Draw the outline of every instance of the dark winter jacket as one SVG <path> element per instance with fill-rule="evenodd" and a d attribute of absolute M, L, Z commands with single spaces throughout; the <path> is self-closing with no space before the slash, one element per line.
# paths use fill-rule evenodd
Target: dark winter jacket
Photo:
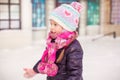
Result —
<path fill-rule="evenodd" d="M 83 80 L 82 77 L 83 66 L 82 62 L 83 56 L 83 51 L 81 46 L 79 42 L 77 41 L 79 40 L 74 40 L 65 50 L 63 59 L 62 60 L 60 63 L 55 63 L 57 64 L 59 69 L 58 70 L 58 71 L 57 75 L 53 77 L 47 76 L 47 80 Z M 40 61 L 38 61 L 38 62 L 33 68 L 34 71 L 38 73 L 39 73 L 37 69 L 37 66 Z M 57 51 L 57 53 L 56 57 L 58 58 L 59 54 L 61 53 L 62 49 L 61 49 Z"/>

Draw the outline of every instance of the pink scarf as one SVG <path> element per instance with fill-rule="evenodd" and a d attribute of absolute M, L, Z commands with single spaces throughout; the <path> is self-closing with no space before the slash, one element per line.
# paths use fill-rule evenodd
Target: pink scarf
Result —
<path fill-rule="evenodd" d="M 58 68 L 56 64 L 54 64 L 56 59 L 56 54 L 57 50 L 67 46 L 75 39 L 77 34 L 75 33 L 77 32 L 73 32 L 66 31 L 62 32 L 62 33 L 58 35 L 54 35 L 54 34 L 50 32 L 48 36 L 46 44 L 47 44 L 46 50 L 44 52 L 42 56 L 42 59 L 40 63 L 39 64 L 38 68 L 39 72 L 43 74 L 47 74 L 49 76 L 55 76 L 57 73 Z M 55 42 L 51 42 L 54 36 L 55 38 L 56 36 Z"/>

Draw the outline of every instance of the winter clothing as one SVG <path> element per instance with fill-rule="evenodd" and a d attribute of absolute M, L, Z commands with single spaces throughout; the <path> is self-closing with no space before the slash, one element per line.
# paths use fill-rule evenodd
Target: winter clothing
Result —
<path fill-rule="evenodd" d="M 56 36 L 55 42 L 51 42 L 52 38 L 52 35 L 50 34 L 54 34 L 50 32 L 48 36 L 47 43 L 46 41 L 47 45 L 46 50 L 44 51 L 41 62 L 39 63 L 38 68 L 39 72 L 43 74 L 47 74 L 49 76 L 55 76 L 57 73 L 58 67 L 54 63 L 56 59 L 56 51 L 61 48 L 66 47 L 76 38 L 76 32 L 71 32 L 64 30 L 63 32 Z"/>
<path fill-rule="evenodd" d="M 58 7 L 54 10 L 53 11 L 50 15 L 50 19 L 54 20 L 55 21 L 60 24 L 63 28 L 69 31 L 76 31 L 76 30 L 78 27 L 79 20 L 80 14 L 82 7 L 82 5 L 80 3 L 76 2 L 72 2 L 70 5 L 66 4 L 62 4 L 62 5 Z"/>
<path fill-rule="evenodd" d="M 57 75 L 53 77 L 47 76 L 47 80 L 83 80 L 82 77 L 82 72 L 83 68 L 82 64 L 83 52 L 82 48 L 78 41 L 75 39 L 69 46 L 65 48 L 64 54 L 64 56 L 61 62 L 55 64 L 58 66 L 58 71 Z M 34 66 L 33 70 L 38 73 L 39 73 L 39 70 L 38 72 L 37 67 L 40 61 L 38 61 L 38 63 Z M 56 56 L 57 59 L 61 53 L 61 52 L 64 48 L 62 48 L 58 50 Z"/>

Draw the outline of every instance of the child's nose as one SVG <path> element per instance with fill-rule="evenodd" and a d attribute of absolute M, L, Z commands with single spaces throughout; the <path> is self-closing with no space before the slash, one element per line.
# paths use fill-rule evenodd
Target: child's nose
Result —
<path fill-rule="evenodd" d="M 54 30 L 55 26 L 53 25 L 51 25 L 50 29 L 53 30 Z"/>

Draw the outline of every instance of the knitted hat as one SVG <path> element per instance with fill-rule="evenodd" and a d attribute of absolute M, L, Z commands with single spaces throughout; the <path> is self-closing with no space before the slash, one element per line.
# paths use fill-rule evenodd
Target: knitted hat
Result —
<path fill-rule="evenodd" d="M 63 27 L 65 29 L 72 32 L 72 31 L 76 31 L 76 30 L 78 27 L 79 20 L 80 14 L 82 7 L 83 6 L 79 3 L 77 2 L 73 2 L 69 5 L 70 4 L 63 4 L 58 7 L 55 9 L 53 11 L 50 15 L 50 19 L 53 20 Z"/>

